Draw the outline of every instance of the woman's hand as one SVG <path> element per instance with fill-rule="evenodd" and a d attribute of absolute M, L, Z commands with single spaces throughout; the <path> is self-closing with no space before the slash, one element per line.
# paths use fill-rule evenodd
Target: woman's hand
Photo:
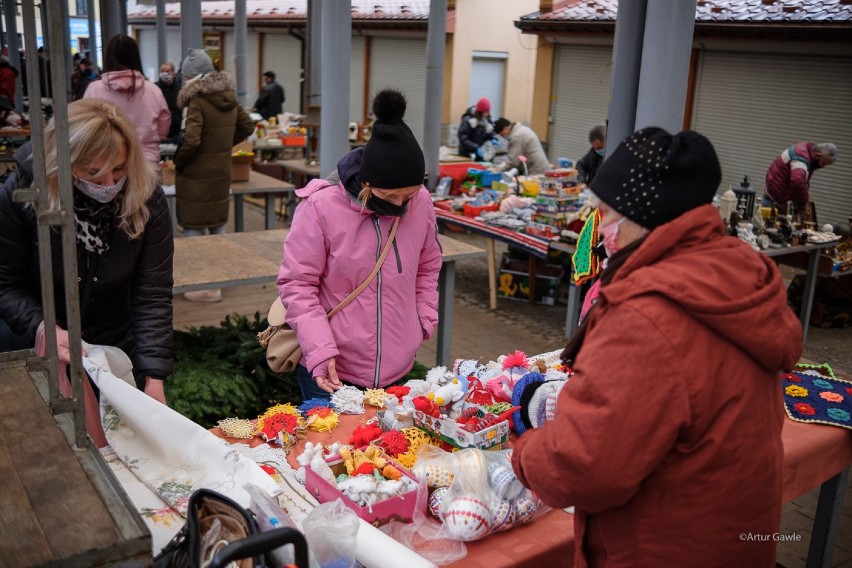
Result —
<path fill-rule="evenodd" d="M 324 376 L 319 375 L 314 377 L 316 382 L 319 387 L 327 392 L 332 393 L 343 386 L 339 379 L 336 370 L 335 358 L 332 358 L 328 361 L 327 372 Z"/>
<path fill-rule="evenodd" d="M 56 328 L 57 355 L 60 364 L 70 364 L 70 358 L 69 335 L 67 331 L 57 325 Z M 43 320 L 39 325 L 36 336 L 36 344 L 41 340 L 46 342 L 45 334 L 45 325 Z M 81 349 L 82 356 L 87 356 L 88 355 L 85 349 Z M 46 343 L 45 344 L 45 354 L 46 352 Z"/>
<path fill-rule="evenodd" d="M 145 378 L 145 385 L 144 390 L 145 394 L 167 406 L 164 390 L 164 380 L 153 378 L 149 376 Z"/>

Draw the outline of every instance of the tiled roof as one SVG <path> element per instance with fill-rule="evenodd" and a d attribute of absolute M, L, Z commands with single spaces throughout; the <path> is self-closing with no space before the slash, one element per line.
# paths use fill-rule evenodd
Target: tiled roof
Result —
<path fill-rule="evenodd" d="M 852 23 L 852 0 L 697 0 L 696 17 L 696 24 L 709 23 L 777 24 L 787 22 L 803 24 L 811 24 Z M 618 0 L 569 0 L 554 3 L 555 9 L 550 12 L 538 12 L 521 17 L 521 28 L 527 22 L 555 23 L 559 22 L 572 23 L 614 23 L 617 15 Z"/>
<path fill-rule="evenodd" d="M 366 23 L 374 22 L 424 23 L 428 21 L 430 4 L 429 0 L 382 1 L 378 0 L 352 0 L 352 22 L 361 21 Z M 304 22 L 307 17 L 307 0 L 247 0 L 246 14 L 248 22 L 257 21 Z M 234 17 L 234 0 L 215 0 L 202 2 L 202 18 L 203 22 L 232 21 Z M 145 7 L 128 15 L 129 23 L 153 23 L 156 18 L 156 7 Z M 172 21 L 180 20 L 180 2 L 166 3 L 166 19 Z"/>

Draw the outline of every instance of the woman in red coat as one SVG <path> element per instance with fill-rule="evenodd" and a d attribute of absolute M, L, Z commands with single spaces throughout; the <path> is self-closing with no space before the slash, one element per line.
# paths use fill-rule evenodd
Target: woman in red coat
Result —
<path fill-rule="evenodd" d="M 4 56 L 0 56 L 0 95 L 6 96 L 8 99 L 10 104 L 14 106 L 15 102 L 16 84 L 16 80 L 19 74 L 18 70 L 9 63 L 8 59 Z"/>
<path fill-rule="evenodd" d="M 780 528 L 783 405 L 779 371 L 793 367 L 801 354 L 802 334 L 798 320 L 787 306 L 784 284 L 774 263 L 734 237 L 726 236 L 720 214 L 710 203 L 722 178 L 718 159 L 710 141 L 694 131 L 672 135 L 659 128 L 646 128 L 626 138 L 598 172 L 590 188 L 600 199 L 602 240 L 609 256 L 598 301 L 562 355 L 576 373 L 559 394 L 555 419 L 523 435 L 513 451 L 513 466 L 521 481 L 551 507 L 575 506 L 576 566 L 774 566 L 775 543 L 770 536 Z M 752 540 L 741 538 L 741 534 L 770 535 Z"/>

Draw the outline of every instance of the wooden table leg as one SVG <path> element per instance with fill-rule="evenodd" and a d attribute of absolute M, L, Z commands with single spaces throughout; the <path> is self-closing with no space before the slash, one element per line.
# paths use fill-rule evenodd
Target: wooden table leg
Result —
<path fill-rule="evenodd" d="M 235 232 L 244 232 L 244 215 L 243 196 L 240 194 L 233 194 L 234 202 L 234 222 Z"/>
<path fill-rule="evenodd" d="M 494 239 L 488 239 L 487 242 L 488 269 L 489 285 L 490 307 L 491 310 L 497 310 L 497 291 L 496 274 L 495 243 Z"/>
<path fill-rule="evenodd" d="M 438 318 L 436 357 L 436 366 L 448 366 L 451 362 L 450 355 L 452 332 L 452 314 L 454 291 L 455 261 L 443 262 L 439 276 L 439 295 Z"/>
<path fill-rule="evenodd" d="M 529 284 L 529 302 L 534 304 L 536 301 L 536 285 L 537 263 L 537 259 L 534 255 L 530 254 L 528 262 Z"/>

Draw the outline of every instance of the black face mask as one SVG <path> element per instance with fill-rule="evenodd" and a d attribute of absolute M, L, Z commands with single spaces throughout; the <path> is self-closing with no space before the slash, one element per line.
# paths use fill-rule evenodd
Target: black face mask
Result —
<path fill-rule="evenodd" d="M 401 205 L 397 205 L 388 201 L 381 199 L 374 194 L 370 196 L 366 207 L 378 215 L 399 217 L 403 216 L 407 211 L 409 200 L 405 202 Z"/>

